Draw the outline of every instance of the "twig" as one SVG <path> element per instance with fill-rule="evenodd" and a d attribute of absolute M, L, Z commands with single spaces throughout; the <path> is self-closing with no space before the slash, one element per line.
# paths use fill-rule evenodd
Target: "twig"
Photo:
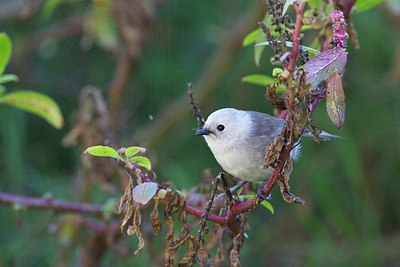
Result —
<path fill-rule="evenodd" d="M 196 117 L 198 125 L 198 128 L 202 128 L 204 126 L 205 122 L 205 120 L 202 114 L 198 103 L 195 99 L 194 96 L 194 92 L 193 88 L 192 83 L 187 83 L 187 87 L 189 100 L 189 103 L 192 107 L 193 115 Z"/>
<path fill-rule="evenodd" d="M 192 256 L 191 255 L 190 266 L 193 266 L 197 261 L 197 254 L 200 248 L 204 235 L 205 234 L 207 230 L 206 223 L 208 219 L 217 190 L 219 182 L 221 181 L 221 177 L 223 177 L 225 173 L 221 172 L 216 178 L 217 179 L 213 182 L 213 186 L 210 195 L 210 197 L 200 223 L 200 228 L 197 235 L 194 250 Z"/>
<path fill-rule="evenodd" d="M 55 200 L 50 197 L 31 197 L 19 195 L 12 194 L 0 191 L 0 203 L 3 203 L 11 205 L 18 205 L 22 208 L 43 209 L 49 209 L 58 212 L 67 212 L 83 214 L 89 214 L 97 216 L 104 216 L 103 206 L 98 204 L 93 204 L 77 202 L 66 201 L 60 200 Z"/>

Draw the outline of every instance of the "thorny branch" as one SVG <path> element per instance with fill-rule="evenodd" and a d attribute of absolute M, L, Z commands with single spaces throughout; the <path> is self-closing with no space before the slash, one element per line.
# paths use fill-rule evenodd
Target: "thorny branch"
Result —
<path fill-rule="evenodd" d="M 192 83 L 187 83 L 187 87 L 189 99 L 189 103 L 192 107 L 193 114 L 197 119 L 198 127 L 200 128 L 204 126 L 205 120 L 202 114 L 198 103 L 195 99 L 194 96 L 194 92 L 193 88 Z"/>
<path fill-rule="evenodd" d="M 209 201 L 207 202 L 207 206 L 201 220 L 200 224 L 200 228 L 197 235 L 195 244 L 194 251 L 191 256 L 191 260 L 190 262 L 191 266 L 198 261 L 197 256 L 198 251 L 203 241 L 204 236 L 208 230 L 206 224 L 206 223 L 208 219 L 208 215 L 210 214 L 211 210 L 217 190 L 218 186 L 218 185 L 223 178 L 224 174 L 222 171 L 217 177 L 216 180 L 214 180 L 212 189 L 210 195 Z"/>

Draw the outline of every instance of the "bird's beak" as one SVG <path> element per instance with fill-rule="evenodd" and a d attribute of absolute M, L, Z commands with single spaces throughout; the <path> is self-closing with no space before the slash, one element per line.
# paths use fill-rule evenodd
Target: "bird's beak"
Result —
<path fill-rule="evenodd" d="M 207 128 L 203 127 L 205 128 L 202 128 L 196 131 L 195 135 L 206 135 L 210 134 L 210 132 Z"/>

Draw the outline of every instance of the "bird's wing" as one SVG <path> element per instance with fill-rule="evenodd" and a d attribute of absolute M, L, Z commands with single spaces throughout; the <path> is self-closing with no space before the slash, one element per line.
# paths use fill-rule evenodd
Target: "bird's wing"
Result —
<path fill-rule="evenodd" d="M 252 123 L 253 126 L 250 135 L 253 137 L 265 136 L 270 137 L 271 140 L 282 131 L 282 128 L 286 125 L 286 121 L 272 116 L 264 113 L 253 111 L 249 111 L 251 115 Z"/>
<path fill-rule="evenodd" d="M 280 134 L 283 128 L 286 124 L 286 121 L 272 116 L 264 113 L 254 111 L 250 111 L 252 120 L 252 125 L 254 125 L 250 134 L 251 137 L 260 137 L 267 140 L 267 143 L 271 142 L 276 135 Z M 319 136 L 320 140 L 324 141 L 333 139 L 337 138 L 341 138 L 341 137 L 322 131 Z M 306 128 L 302 136 L 310 138 L 313 138 L 313 134 Z"/>

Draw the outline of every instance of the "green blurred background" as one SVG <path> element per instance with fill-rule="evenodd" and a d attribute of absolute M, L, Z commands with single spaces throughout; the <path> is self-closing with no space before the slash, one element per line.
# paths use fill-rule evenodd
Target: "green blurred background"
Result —
<path fill-rule="evenodd" d="M 273 193 L 274 216 L 261 207 L 251 212 L 250 220 L 251 228 L 241 256 L 244 266 L 400 266 L 400 207 L 398 199 L 400 187 L 400 92 L 400 16 L 384 4 L 366 12 L 353 15 L 353 22 L 358 34 L 361 47 L 358 51 L 349 43 L 348 62 L 344 78 L 347 106 L 346 121 L 343 129 L 337 131 L 329 121 L 322 102 L 313 116 L 320 129 L 345 137 L 341 140 L 318 144 L 308 140 L 303 141 L 302 158 L 296 163 L 291 179 L 292 191 L 307 201 L 305 206 L 285 204 L 277 189 Z M 255 67 L 252 47 L 242 48 L 241 40 L 262 19 L 264 1 L 194 1 L 172 0 L 150 3 L 149 25 L 138 25 L 146 40 L 137 45 L 143 49 L 133 59 L 118 121 L 117 146 L 145 145 L 160 180 L 171 182 L 179 190 L 199 184 L 203 170 L 210 167 L 214 174 L 220 170 L 204 141 L 193 135 L 196 125 L 186 98 L 186 83 L 192 80 L 202 111 L 206 114 L 226 106 L 272 113 L 271 105 L 264 99 L 264 88 L 241 83 L 241 77 L 255 73 L 271 74 L 270 51 L 264 53 L 260 67 Z M 109 16 L 98 11 L 109 1 L 42 1 L 2 0 L 0 4 L 0 30 L 7 33 L 13 41 L 13 57 L 5 73 L 16 73 L 21 81 L 7 86 L 9 91 L 24 89 L 39 91 L 52 97 L 60 106 L 66 122 L 62 130 L 55 130 L 42 119 L 10 107 L 0 106 L 0 190 L 37 197 L 50 192 L 55 199 L 79 200 L 77 195 L 81 153 L 76 147 L 63 147 L 61 140 L 72 128 L 72 115 L 79 107 L 79 92 L 87 85 L 97 86 L 107 96 L 116 67 L 116 56 L 113 35 L 107 35 L 109 25 L 93 26 L 90 21 L 98 21 Z M 51 228 L 60 223 L 62 215 L 46 211 L 21 210 L 0 205 L 0 266 L 51 266 L 58 265 L 79 266 L 79 242 L 74 239 L 72 248 L 63 254 L 66 241 Z M 101 260 L 103 266 L 132 264 L 148 266 L 150 261 L 147 246 L 139 259 L 132 254 L 121 258 L 111 250 Z M 94 186 L 85 201 L 102 204 L 121 195 L 118 189 L 110 190 Z M 142 1 L 115 1 L 124 4 L 132 17 L 138 17 L 136 6 Z M 135 238 L 124 236 L 132 250 L 138 244 Z M 86 229 L 80 238 L 84 239 L 91 231 Z M 73 19 L 78 21 L 78 26 L 69 22 Z"/>

